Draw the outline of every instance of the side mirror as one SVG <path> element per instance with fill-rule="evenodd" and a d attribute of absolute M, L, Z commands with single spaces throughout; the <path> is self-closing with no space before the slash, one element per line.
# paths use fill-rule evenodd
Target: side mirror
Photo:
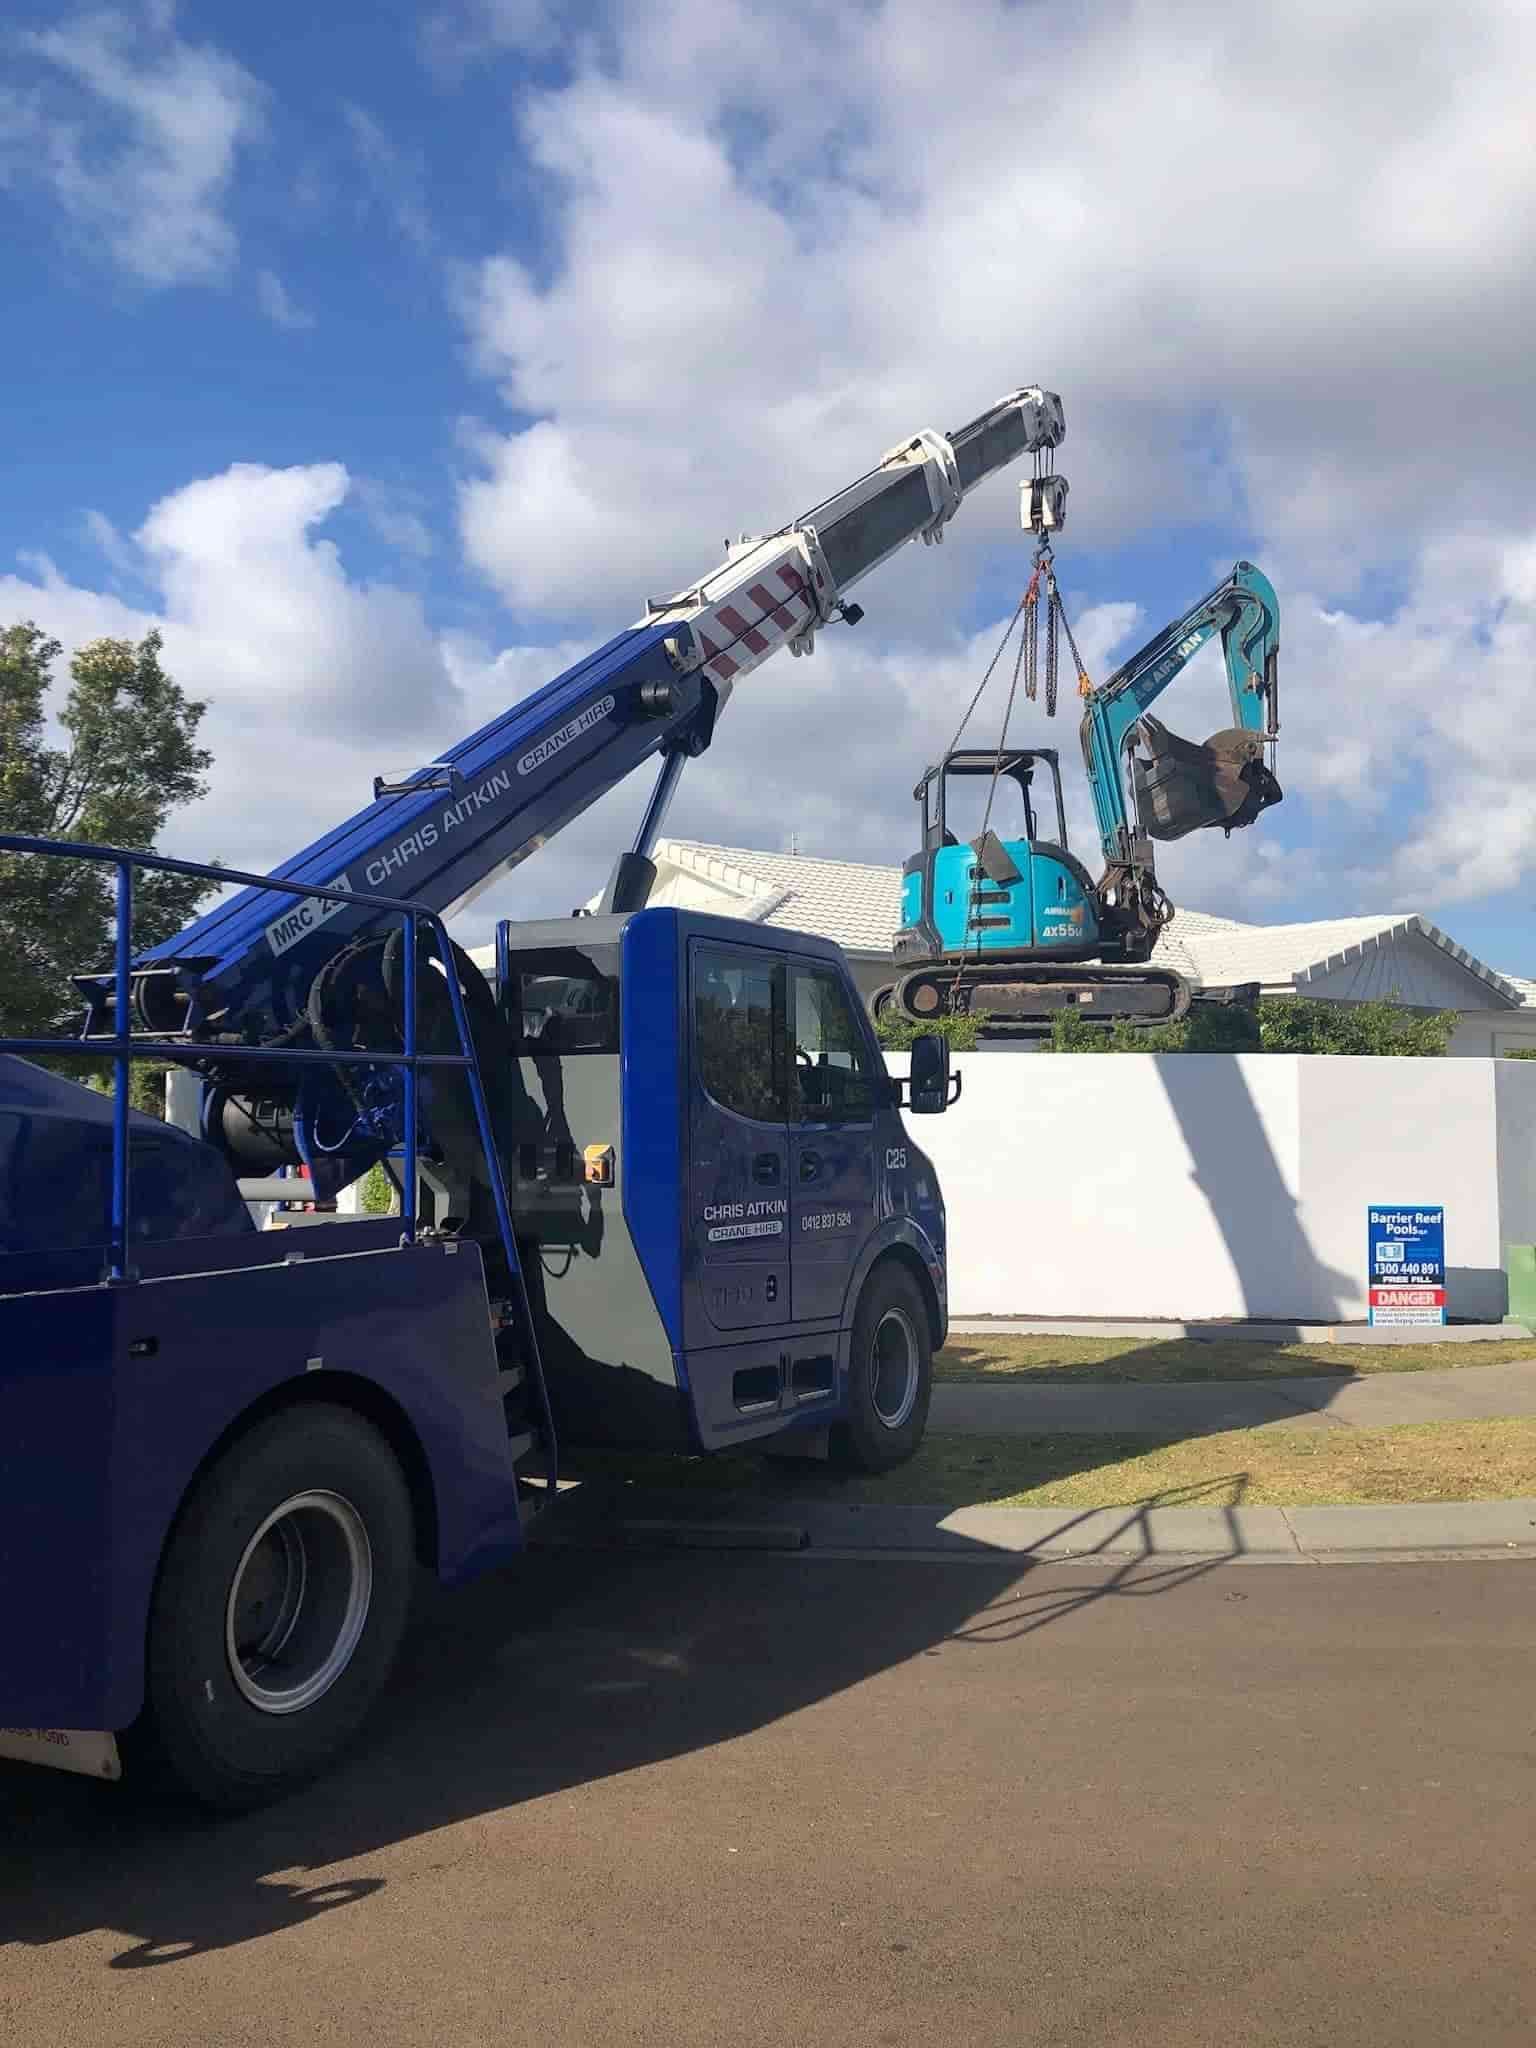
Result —
<path fill-rule="evenodd" d="M 907 1107 L 915 1114 L 941 1114 L 949 1105 L 960 1098 L 962 1076 L 950 1074 L 950 1045 L 948 1039 L 938 1034 L 926 1034 L 916 1038 L 910 1048 L 910 1075 L 907 1086 Z"/>

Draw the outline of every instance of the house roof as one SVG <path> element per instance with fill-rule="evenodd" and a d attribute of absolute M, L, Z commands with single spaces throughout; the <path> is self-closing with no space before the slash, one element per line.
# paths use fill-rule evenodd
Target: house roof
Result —
<path fill-rule="evenodd" d="M 1256 981 L 1267 990 L 1291 989 L 1300 992 L 1398 942 L 1420 940 L 1437 950 L 1488 991 L 1490 1009 L 1536 1004 L 1536 982 L 1499 974 L 1418 913 L 1402 912 L 1261 926 L 1194 910 L 1180 909 L 1158 943 L 1157 957 L 1197 985 L 1215 988 Z M 667 838 L 658 842 L 652 858 L 711 885 L 732 900 L 732 914 L 769 925 L 807 931 L 829 938 L 856 956 L 887 957 L 900 916 L 901 871 L 895 867 Z"/>
<path fill-rule="evenodd" d="M 894 867 L 791 854 L 776 854 L 669 838 L 659 841 L 651 857 L 709 882 L 740 901 L 733 914 L 769 925 L 809 932 L 832 939 L 850 953 L 888 956 L 900 916 L 901 871 Z"/>
<path fill-rule="evenodd" d="M 1426 941 L 1486 988 L 1499 1006 L 1517 1006 L 1525 1000 L 1522 991 L 1450 938 L 1444 931 L 1417 913 L 1393 913 L 1265 926 L 1210 920 L 1204 930 L 1188 913 L 1179 912 L 1164 939 L 1178 935 L 1202 985 L 1215 987 L 1255 981 L 1267 989 L 1291 988 L 1304 993 L 1307 986 L 1365 958 L 1372 951 L 1400 939 L 1416 937 Z"/>

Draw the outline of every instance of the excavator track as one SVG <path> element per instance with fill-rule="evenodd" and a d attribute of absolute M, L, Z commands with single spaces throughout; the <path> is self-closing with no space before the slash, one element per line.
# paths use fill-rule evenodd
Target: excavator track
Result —
<path fill-rule="evenodd" d="M 1031 963 L 1011 965 L 932 966 L 912 971 L 874 994 L 870 1007 L 876 1018 L 894 1013 L 920 1025 L 948 1016 L 965 1015 L 977 1018 L 984 1038 L 1048 1036 L 1054 1016 L 1065 1011 L 1106 1029 L 1120 1023 L 1148 1029 L 1181 1021 L 1189 1011 L 1193 991 L 1176 971 L 1148 966 L 1122 967 L 1088 964 L 1057 966 Z"/>

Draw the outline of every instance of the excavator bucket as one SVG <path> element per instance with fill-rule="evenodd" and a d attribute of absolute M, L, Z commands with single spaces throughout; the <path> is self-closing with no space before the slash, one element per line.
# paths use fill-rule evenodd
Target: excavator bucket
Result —
<path fill-rule="evenodd" d="M 1282 800 L 1282 788 L 1264 761 L 1262 736 L 1237 728 L 1216 732 L 1201 746 L 1183 739 L 1148 715 L 1140 720 L 1139 743 L 1133 755 L 1133 779 L 1139 822 L 1153 840 L 1174 841 L 1197 829 L 1219 826 L 1228 832 L 1250 825 L 1262 811 Z"/>

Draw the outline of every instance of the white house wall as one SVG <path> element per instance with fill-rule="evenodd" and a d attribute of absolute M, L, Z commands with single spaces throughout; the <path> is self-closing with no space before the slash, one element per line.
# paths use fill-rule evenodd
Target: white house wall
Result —
<path fill-rule="evenodd" d="M 1450 1313 L 1483 1320 L 1503 1314 L 1503 1242 L 1536 1242 L 1536 1063 L 1277 1056 L 1089 1055 L 1019 1059 L 984 1051 L 957 1058 L 965 1079 L 961 1101 L 943 1117 L 909 1118 L 909 1134 L 935 1160 L 948 1208 L 951 1306 L 955 1313 L 1205 1320 L 1248 1317 L 1325 1322 L 1365 1319 L 1365 1210 L 1372 1201 L 1445 1204 Z"/>
<path fill-rule="evenodd" d="M 1536 1009 L 1527 1006 L 1515 1009 L 1473 1010 L 1463 1013 L 1448 1043 L 1447 1052 L 1456 1057 L 1498 1057 L 1518 1049 L 1536 1050 Z"/>

